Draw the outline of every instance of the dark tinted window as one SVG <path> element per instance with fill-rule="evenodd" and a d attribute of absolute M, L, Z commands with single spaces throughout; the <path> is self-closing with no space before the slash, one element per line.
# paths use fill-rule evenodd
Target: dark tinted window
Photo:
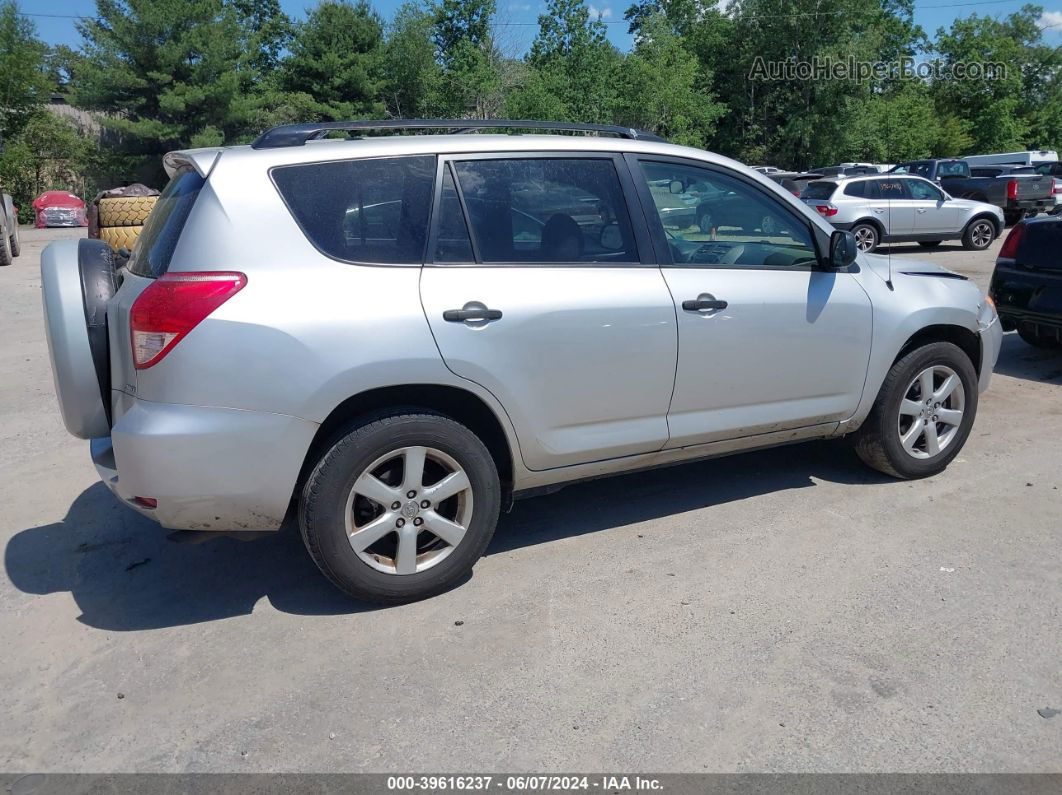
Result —
<path fill-rule="evenodd" d="M 975 167 L 971 169 L 971 176 L 976 177 L 997 177 L 1003 173 L 1004 169 L 999 167 Z"/>
<path fill-rule="evenodd" d="M 484 262 L 543 262 L 547 263 L 638 262 L 632 227 L 615 167 L 611 159 L 553 158 L 489 159 L 458 162 L 454 164 L 480 258 Z"/>
<path fill-rule="evenodd" d="M 1054 162 L 1048 162 L 1034 165 L 1034 170 L 1041 175 L 1062 175 L 1062 163 Z"/>
<path fill-rule="evenodd" d="M 386 264 L 415 264 L 423 261 L 435 171 L 435 156 L 411 156 L 286 166 L 273 169 L 273 179 L 295 218 L 312 243 L 328 256 L 347 261 Z"/>
<path fill-rule="evenodd" d="M 474 261 L 473 253 L 468 230 L 453 179 L 452 173 L 446 168 L 443 175 L 442 190 L 439 211 L 439 226 L 434 261 L 445 263 L 466 263 Z"/>
<path fill-rule="evenodd" d="M 828 200 L 833 194 L 837 187 L 837 183 L 822 181 L 810 182 L 804 189 L 801 194 L 801 199 L 824 200 Z"/>
<path fill-rule="evenodd" d="M 893 173 L 904 174 L 910 173 L 929 178 L 932 172 L 932 163 L 918 162 L 920 163 L 911 163 L 898 166 L 893 170 Z"/>
<path fill-rule="evenodd" d="M 850 196 L 864 198 L 866 197 L 866 190 L 868 183 L 867 181 L 858 181 L 846 185 L 844 189 L 844 194 Z"/>
<path fill-rule="evenodd" d="M 964 161 L 948 161 L 942 162 L 938 165 L 938 177 L 948 177 L 955 176 L 960 177 L 969 175 L 969 166 Z"/>
<path fill-rule="evenodd" d="M 895 179 L 883 179 L 875 181 L 878 195 L 877 198 L 884 200 L 897 200 L 909 198 L 904 188 L 904 184 L 905 180 Z"/>
<path fill-rule="evenodd" d="M 167 185 L 151 212 L 137 241 L 128 266 L 130 272 L 140 276 L 155 277 L 163 275 L 168 270 L 172 256 L 181 233 L 205 180 L 189 168 L 177 171 Z"/>
<path fill-rule="evenodd" d="M 1018 262 L 1029 267 L 1062 271 L 1062 222 L 1054 219 L 1028 223 L 1017 256 Z"/>

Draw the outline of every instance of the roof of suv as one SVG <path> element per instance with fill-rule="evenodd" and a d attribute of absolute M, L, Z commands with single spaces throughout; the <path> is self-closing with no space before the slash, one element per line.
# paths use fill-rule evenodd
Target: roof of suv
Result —
<path fill-rule="evenodd" d="M 471 134 L 373 136 L 364 138 L 311 140 L 302 145 L 256 149 L 249 145 L 173 151 L 164 156 L 164 165 L 169 175 L 179 166 L 187 163 L 203 176 L 207 176 L 222 152 L 229 162 L 235 159 L 268 166 L 347 159 L 354 157 L 391 156 L 402 154 L 431 154 L 552 151 L 623 152 L 652 153 L 698 159 L 745 170 L 744 165 L 729 158 L 703 150 L 650 139 L 630 139 L 592 135 L 531 134 L 509 135 L 508 134 Z M 751 171 L 767 181 L 767 177 Z"/>

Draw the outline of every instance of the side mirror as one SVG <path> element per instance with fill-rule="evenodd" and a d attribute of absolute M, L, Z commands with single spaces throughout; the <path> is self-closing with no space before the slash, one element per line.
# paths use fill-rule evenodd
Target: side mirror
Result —
<path fill-rule="evenodd" d="M 669 189 L 672 194 L 680 194 L 684 192 L 684 190 L 682 182 L 678 180 L 672 180 L 669 184 Z"/>
<path fill-rule="evenodd" d="M 601 229 L 599 241 L 602 248 L 608 251 L 619 251 L 623 246 L 623 242 L 618 223 L 613 222 L 605 225 Z"/>
<path fill-rule="evenodd" d="M 831 270 L 842 270 L 854 263 L 857 255 L 858 249 L 854 235 L 850 231 L 836 230 L 830 236 L 829 266 Z"/>

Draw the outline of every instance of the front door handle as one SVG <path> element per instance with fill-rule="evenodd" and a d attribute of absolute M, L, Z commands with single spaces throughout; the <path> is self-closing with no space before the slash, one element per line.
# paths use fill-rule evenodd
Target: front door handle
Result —
<path fill-rule="evenodd" d="M 720 310 L 727 308 L 729 302 L 722 300 L 717 300 L 710 294 L 706 293 L 699 295 L 697 299 L 683 300 L 682 307 L 684 311 L 695 311 L 702 312 Z"/>
<path fill-rule="evenodd" d="M 928 210 L 925 208 L 918 208 L 917 211 L 919 214 L 923 214 Z"/>
<path fill-rule="evenodd" d="M 443 320 L 450 322 L 485 321 L 491 321 L 501 319 L 503 315 L 502 311 L 488 308 L 478 302 L 470 302 L 465 304 L 463 308 L 446 310 L 443 313 Z"/>

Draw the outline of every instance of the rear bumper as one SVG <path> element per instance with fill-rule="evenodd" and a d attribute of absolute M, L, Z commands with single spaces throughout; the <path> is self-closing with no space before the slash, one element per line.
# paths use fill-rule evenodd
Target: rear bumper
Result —
<path fill-rule="evenodd" d="M 1004 209 L 1008 211 L 1026 211 L 1030 210 L 1049 211 L 1055 207 L 1055 199 L 1053 197 L 1031 200 L 1008 200 Z"/>
<path fill-rule="evenodd" d="M 318 425 L 295 417 L 262 412 L 157 403 L 123 397 L 124 411 L 114 424 L 110 436 L 91 440 L 90 447 L 93 461 L 104 483 L 125 503 L 169 529 L 255 531 L 279 529 L 290 502 L 302 465 Z M 157 499 L 157 507 L 151 509 L 133 500 L 137 497 Z"/>

